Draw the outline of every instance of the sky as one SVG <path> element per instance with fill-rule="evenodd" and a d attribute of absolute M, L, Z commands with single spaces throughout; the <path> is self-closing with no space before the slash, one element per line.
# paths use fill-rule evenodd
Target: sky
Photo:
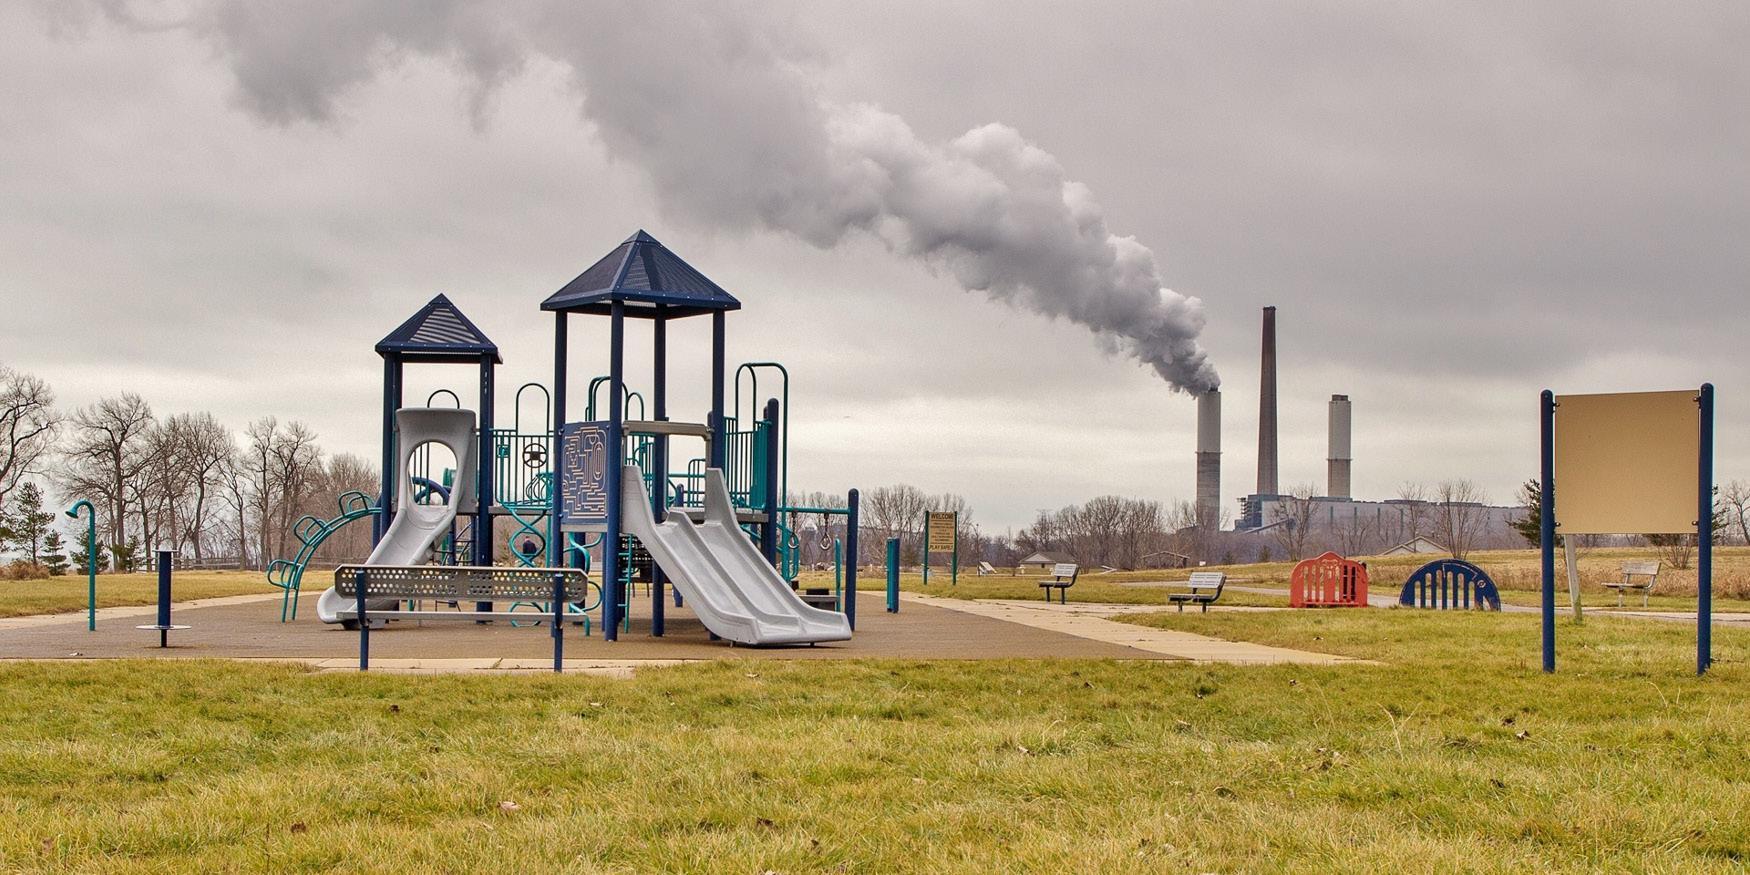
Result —
<path fill-rule="evenodd" d="M 791 488 L 837 491 L 903 482 L 966 496 L 987 530 L 1019 529 L 1039 511 L 1114 493 L 1171 502 L 1192 497 L 1195 404 L 1183 389 L 1219 380 L 1224 394 L 1223 498 L 1229 508 L 1255 484 L 1259 307 L 1278 306 L 1282 484 L 1323 486 L 1328 396 L 1353 399 L 1355 496 L 1392 498 L 1403 483 L 1469 477 L 1502 503 L 1537 469 L 1537 394 L 1719 386 L 1718 478 L 1750 477 L 1744 301 L 1750 275 L 1750 8 L 1737 4 L 1028 3 L 624 4 L 184 0 L 0 4 L 0 361 L 49 380 L 68 409 L 129 390 L 163 413 L 208 409 L 236 429 L 265 414 L 308 422 L 326 449 L 376 457 L 381 368 L 371 346 L 436 293 L 445 293 L 501 346 L 501 420 L 519 383 L 551 380 L 552 322 L 538 302 L 642 228 L 743 300 L 728 322 L 730 361 L 782 360 L 792 373 Z M 671 327 L 671 412 L 698 420 L 708 405 L 708 319 Z M 573 318 L 573 380 L 606 372 L 606 320 Z M 416 367 L 408 397 L 473 383 L 466 368 Z M 648 386 L 648 328 L 628 330 L 630 384 Z"/>

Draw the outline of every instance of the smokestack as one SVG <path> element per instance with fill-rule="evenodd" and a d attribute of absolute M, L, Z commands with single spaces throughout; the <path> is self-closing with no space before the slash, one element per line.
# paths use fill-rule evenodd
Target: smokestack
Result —
<path fill-rule="evenodd" d="M 1275 306 L 1265 306 L 1263 310 L 1258 462 L 1257 495 L 1279 495 L 1278 470 L 1278 447 Z"/>
<path fill-rule="evenodd" d="M 1328 496 L 1335 498 L 1351 498 L 1351 405 L 1348 396 L 1333 394 L 1329 403 Z"/>
<path fill-rule="evenodd" d="M 1195 509 L 1198 525 L 1212 528 L 1220 525 L 1220 458 L 1221 398 L 1219 389 L 1212 388 L 1197 396 L 1197 436 Z"/>

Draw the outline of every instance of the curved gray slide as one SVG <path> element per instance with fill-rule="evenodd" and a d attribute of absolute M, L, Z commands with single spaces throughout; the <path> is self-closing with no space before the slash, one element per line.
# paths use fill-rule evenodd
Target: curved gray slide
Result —
<path fill-rule="evenodd" d="M 638 537 L 709 631 L 732 642 L 755 645 L 794 644 L 848 640 L 852 633 L 846 616 L 806 605 L 777 571 L 764 559 L 737 523 L 734 508 L 720 468 L 706 470 L 705 521 L 696 525 L 685 513 L 672 512 L 662 524 L 655 521 L 641 470 L 627 465 L 622 474 L 621 522 L 627 533 Z"/>
<path fill-rule="evenodd" d="M 426 564 L 434 544 L 448 532 L 460 506 L 471 506 L 476 474 L 475 412 L 451 408 L 401 408 L 396 411 L 399 459 L 396 516 L 364 564 L 401 566 Z M 457 473 L 449 500 L 442 505 L 421 505 L 414 502 L 410 460 L 415 450 L 427 442 L 446 446 L 457 461 Z M 356 610 L 356 600 L 341 598 L 332 587 L 323 592 L 317 604 L 318 617 L 325 623 L 341 623 L 340 612 Z M 370 601 L 371 611 L 394 610 L 394 601 Z"/>

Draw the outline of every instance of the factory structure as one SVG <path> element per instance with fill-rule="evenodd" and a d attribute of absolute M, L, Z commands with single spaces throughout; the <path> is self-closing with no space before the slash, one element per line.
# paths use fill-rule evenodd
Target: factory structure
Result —
<path fill-rule="evenodd" d="M 1283 493 L 1279 480 L 1277 388 L 1276 307 L 1266 306 L 1262 314 L 1258 449 L 1255 491 L 1238 499 L 1239 509 L 1232 527 L 1204 549 L 1208 551 L 1269 549 L 1259 537 L 1283 526 L 1305 525 L 1307 545 L 1316 550 L 1328 549 L 1359 555 L 1401 550 L 1416 552 L 1448 548 L 1440 539 L 1464 539 L 1470 549 L 1524 546 L 1511 524 L 1525 513 L 1525 508 L 1468 501 L 1443 501 L 1436 495 L 1379 500 L 1357 500 L 1353 495 L 1352 404 L 1348 394 L 1331 394 L 1328 406 L 1325 494 L 1308 497 Z M 1219 531 L 1223 523 L 1221 488 L 1221 391 L 1211 388 L 1197 396 L 1197 426 L 1195 510 L 1199 528 L 1207 532 Z"/>

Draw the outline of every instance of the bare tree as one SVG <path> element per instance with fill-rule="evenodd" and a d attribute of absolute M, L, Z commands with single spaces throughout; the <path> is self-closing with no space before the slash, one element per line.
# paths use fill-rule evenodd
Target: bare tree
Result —
<path fill-rule="evenodd" d="M 930 500 L 919 488 L 906 484 L 878 487 L 862 495 L 860 511 L 865 524 L 879 531 L 883 540 L 899 536 L 910 542 L 903 547 L 906 557 L 914 557 L 922 546 L 917 544 L 915 535 L 921 529 L 923 513 L 928 509 Z"/>
<path fill-rule="evenodd" d="M 1305 559 L 1306 547 L 1311 535 L 1315 487 L 1309 484 L 1302 484 L 1294 487 L 1281 497 L 1273 509 L 1270 534 L 1291 560 Z"/>
<path fill-rule="evenodd" d="M 1487 519 L 1484 506 L 1487 500 L 1486 493 L 1472 481 L 1466 479 L 1444 480 L 1435 488 L 1434 529 L 1454 558 L 1464 559 L 1483 532 Z"/>
<path fill-rule="evenodd" d="M 1371 520 L 1351 508 L 1352 514 L 1346 519 L 1336 524 L 1333 534 L 1344 556 L 1368 555 L 1375 551 L 1380 542 L 1377 520 Z"/>
<path fill-rule="evenodd" d="M 1750 484 L 1742 480 L 1733 480 L 1725 485 L 1720 491 L 1719 496 L 1727 515 L 1727 521 L 1729 525 L 1736 528 L 1739 536 L 1740 543 L 1750 545 Z"/>
<path fill-rule="evenodd" d="M 26 475 L 46 473 L 39 468 L 53 447 L 62 418 L 53 407 L 54 397 L 51 388 L 41 379 L 0 364 L 0 505 Z"/>
<path fill-rule="evenodd" d="M 155 424 L 150 408 L 139 396 L 130 393 L 102 400 L 76 412 L 72 418 L 72 437 L 63 452 L 64 464 L 57 478 L 63 495 L 99 498 L 106 512 L 105 529 L 111 543 L 122 543 L 126 537 L 129 500 L 137 477 L 151 460 L 149 434 Z M 117 562 L 112 554 L 112 568 Z"/>
<path fill-rule="evenodd" d="M 1397 497 L 1399 505 L 1399 530 L 1397 537 L 1401 543 L 1408 543 L 1428 532 L 1432 509 L 1430 505 L 1431 490 L 1425 484 L 1407 481 L 1400 485 Z"/>
<path fill-rule="evenodd" d="M 208 412 L 174 415 L 163 426 L 171 445 L 171 464 L 180 472 L 187 503 L 184 532 L 197 562 L 206 560 L 207 530 L 211 520 L 213 498 L 224 489 L 227 465 L 238 453 L 233 435 Z"/>

